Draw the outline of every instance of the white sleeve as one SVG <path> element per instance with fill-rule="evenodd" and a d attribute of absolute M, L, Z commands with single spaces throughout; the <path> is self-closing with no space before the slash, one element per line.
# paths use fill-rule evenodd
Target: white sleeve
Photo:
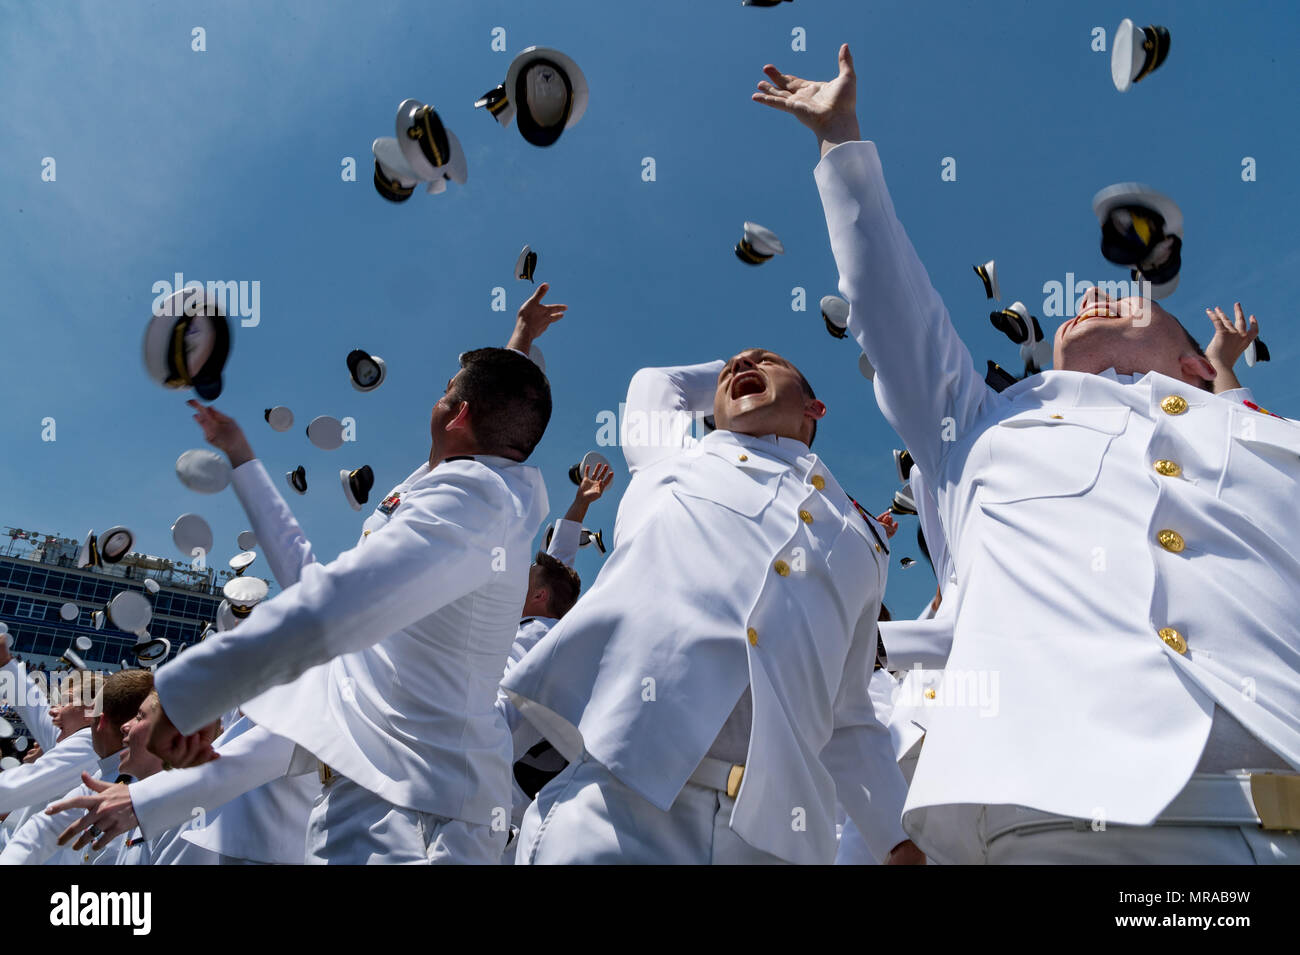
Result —
<path fill-rule="evenodd" d="M 284 498 L 271 480 L 260 460 L 254 459 L 232 470 L 232 484 L 273 575 L 283 589 L 298 582 L 302 569 L 316 560 L 310 544 Z"/>
<path fill-rule="evenodd" d="M 53 725 L 49 712 L 49 700 L 43 689 L 26 671 L 25 665 L 12 658 L 0 671 L 4 674 L 11 674 L 16 698 L 11 702 L 43 751 L 51 751 L 56 744 L 58 729 Z M 0 698 L 0 702 L 9 702 Z"/>
<path fill-rule="evenodd" d="M 0 774 L 0 813 L 5 813 L 31 805 L 46 805 L 78 783 L 82 772 L 94 773 L 98 768 L 98 757 L 90 744 L 89 731 L 83 731 L 86 737 L 69 737 L 41 755 L 34 763 L 21 765 Z"/>
<path fill-rule="evenodd" d="M 33 813 L 16 832 L 0 854 L 0 865 L 42 865 L 63 848 L 58 845 L 58 839 L 62 832 L 80 818 L 84 811 L 77 809 L 69 809 L 54 815 L 48 815 L 42 810 Z M 58 799 L 51 799 L 51 803 L 91 794 L 91 790 L 83 785 L 79 785 Z"/>
<path fill-rule="evenodd" d="M 572 569 L 581 543 L 581 524 L 561 518 L 556 521 L 547 553 Z"/>
<path fill-rule="evenodd" d="M 629 470 L 633 473 L 674 452 L 694 445 L 696 440 L 691 433 L 697 414 L 712 414 L 718 376 L 725 365 L 725 361 L 718 360 L 707 363 L 687 366 L 641 369 L 632 378 L 623 411 L 621 430 L 621 443 Z"/>
<path fill-rule="evenodd" d="M 836 698 L 834 711 L 835 727 L 828 743 L 821 753 L 821 760 L 836 782 L 838 799 L 857 826 L 875 858 L 884 860 L 893 848 L 908 838 L 901 825 L 901 817 L 908 787 L 897 763 L 889 731 L 876 717 L 868 688 L 876 653 L 876 619 L 866 612 L 859 620 Z M 874 613 L 878 608 L 874 603 L 867 609 Z"/>
<path fill-rule="evenodd" d="M 988 388 L 952 325 L 946 309 L 895 214 L 875 146 L 870 141 L 838 144 L 821 159 L 815 172 L 840 280 L 838 289 L 851 305 L 847 326 L 876 370 L 875 389 L 879 408 L 925 472 L 932 478 L 944 474 L 944 457 L 982 413 L 988 402 L 1006 401 Z"/>
<path fill-rule="evenodd" d="M 528 720 L 523 718 L 504 690 L 498 688 L 496 707 L 503 716 L 511 733 L 513 745 L 514 761 L 518 760 L 531 748 L 544 738 Z M 519 662 L 549 631 L 549 627 L 536 619 L 520 626 L 509 653 L 503 676 L 503 680 Z"/>
<path fill-rule="evenodd" d="M 220 758 L 196 767 L 156 773 L 129 785 L 132 804 L 141 832 L 150 840 L 167 831 L 193 820 L 197 811 L 208 814 L 234 799 L 288 773 L 296 744 L 256 724 L 217 748 Z"/>
<path fill-rule="evenodd" d="M 483 465 L 470 461 L 448 465 L 439 483 L 408 493 L 393 519 L 329 564 L 313 563 L 303 567 L 301 581 L 260 606 L 236 629 L 192 648 L 158 670 L 155 683 L 164 710 L 180 733 L 194 733 L 229 709 L 336 657 L 369 647 L 484 585 L 494 574 L 491 548 L 504 538 L 503 528 L 515 510 L 501 479 Z"/>

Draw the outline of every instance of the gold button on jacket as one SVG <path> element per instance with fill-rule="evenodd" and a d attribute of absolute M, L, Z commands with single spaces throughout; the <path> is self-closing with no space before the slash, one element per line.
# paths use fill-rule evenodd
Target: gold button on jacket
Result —
<path fill-rule="evenodd" d="M 748 456 L 745 454 L 740 454 L 737 459 L 742 462 L 746 462 L 748 460 Z"/>
<path fill-rule="evenodd" d="M 799 516 L 802 521 L 807 524 L 811 524 L 815 521 L 813 515 L 807 510 L 799 510 Z"/>
<path fill-rule="evenodd" d="M 1159 636 L 1165 644 L 1180 654 L 1185 654 L 1187 649 L 1187 645 L 1183 636 L 1175 629 L 1167 627 L 1158 631 Z"/>
<path fill-rule="evenodd" d="M 1160 545 L 1169 552 L 1178 553 L 1184 550 L 1185 544 L 1184 538 L 1175 531 L 1168 529 L 1161 529 L 1157 535 L 1157 539 Z"/>
<path fill-rule="evenodd" d="M 758 641 L 758 633 L 753 627 L 747 628 L 747 637 L 749 642 L 752 646 L 756 646 Z"/>
<path fill-rule="evenodd" d="M 819 491 L 824 489 L 825 485 L 825 479 L 820 475 L 814 475 L 811 479 L 811 484 Z"/>
<path fill-rule="evenodd" d="M 1162 459 L 1154 462 L 1153 466 L 1156 472 L 1164 476 L 1173 477 L 1179 477 L 1182 473 L 1182 467 L 1172 460 Z"/>
<path fill-rule="evenodd" d="M 773 566 L 774 569 L 777 574 L 782 577 L 786 577 L 790 572 L 790 567 L 784 560 L 776 560 Z"/>
<path fill-rule="evenodd" d="M 1161 408 L 1166 414 L 1173 415 L 1178 415 L 1183 413 L 1188 409 L 1188 404 L 1186 400 L 1180 396 L 1176 395 L 1171 395 L 1164 398 L 1161 402 Z"/>

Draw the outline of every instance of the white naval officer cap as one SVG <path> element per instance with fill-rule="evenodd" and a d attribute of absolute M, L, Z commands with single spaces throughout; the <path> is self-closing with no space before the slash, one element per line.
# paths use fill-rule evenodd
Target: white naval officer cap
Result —
<path fill-rule="evenodd" d="M 347 355 L 346 362 L 352 386 L 356 391 L 367 392 L 377 389 L 386 379 L 386 366 L 382 358 L 371 354 L 362 349 L 354 349 Z"/>
<path fill-rule="evenodd" d="M 253 530 L 245 530 L 240 532 L 237 538 L 237 545 L 241 551 L 246 551 L 255 549 L 257 545 L 257 540 Z"/>
<path fill-rule="evenodd" d="M 161 587 L 155 578 L 145 578 L 143 582 L 144 589 L 150 593 L 155 595 L 160 592 Z"/>
<path fill-rule="evenodd" d="M 186 487 L 198 493 L 211 494 L 218 493 L 226 488 L 230 482 L 231 468 L 226 458 L 212 451 L 205 449 L 193 449 L 182 453 L 178 458 L 175 465 L 178 478 Z"/>
<path fill-rule="evenodd" d="M 294 419 L 293 413 L 288 407 L 280 405 L 264 410 L 264 418 L 272 429 L 278 432 L 283 432 L 288 430 L 292 427 Z"/>
<path fill-rule="evenodd" d="M 22 764 L 20 760 L 12 756 L 0 757 L 0 771 L 6 771 L 20 767 Z"/>
<path fill-rule="evenodd" d="M 135 591 L 121 591 L 110 600 L 107 609 L 108 618 L 117 628 L 125 632 L 138 634 L 144 631 L 152 618 L 152 607 L 143 595 Z"/>
<path fill-rule="evenodd" d="M 1101 250 L 1104 257 L 1114 264 L 1130 267 L 1133 279 L 1151 282 L 1151 298 L 1165 298 L 1177 288 L 1181 259 L 1183 217 L 1180 208 L 1172 199 L 1143 184 L 1129 182 L 1115 184 L 1098 191 L 1091 204 L 1101 226 Z"/>
<path fill-rule="evenodd" d="M 1000 300 L 1000 290 L 996 270 L 995 260 L 989 260 L 981 265 L 972 266 L 982 282 L 988 299 L 995 300 Z"/>
<path fill-rule="evenodd" d="M 529 245 L 525 243 L 517 259 L 514 270 L 515 277 L 519 280 L 534 282 L 534 276 L 538 259 L 537 253 L 531 249 Z"/>
<path fill-rule="evenodd" d="M 307 490 L 307 480 L 304 466 L 300 465 L 294 469 L 286 473 L 286 479 L 290 487 L 297 493 L 301 495 L 305 494 Z"/>
<path fill-rule="evenodd" d="M 237 554 L 228 560 L 228 564 L 238 577 L 242 575 L 252 563 L 256 560 L 257 556 L 256 552 L 251 550 L 246 550 Z"/>
<path fill-rule="evenodd" d="M 222 388 L 222 372 L 231 348 L 230 326 L 217 301 L 196 284 L 176 291 L 158 304 L 146 329 L 143 344 L 143 357 L 147 373 L 157 383 L 171 389 L 193 388 L 201 398 L 210 401 L 220 396 Z"/>
<path fill-rule="evenodd" d="M 307 427 L 306 434 L 313 445 L 323 450 L 335 450 L 343 444 L 343 426 L 339 420 L 330 416 L 318 416 L 311 421 Z"/>
<path fill-rule="evenodd" d="M 1140 81 L 1162 65 L 1169 53 L 1171 37 L 1168 28 L 1153 25 L 1139 28 L 1128 18 L 1124 18 L 1116 29 L 1112 43 L 1111 71 L 1113 83 L 1118 91 L 1126 92 L 1132 84 Z"/>
<path fill-rule="evenodd" d="M 80 610 L 79 606 L 73 602 L 66 602 L 61 605 L 59 613 L 62 620 L 69 622 L 76 620 L 79 616 Z"/>
<path fill-rule="evenodd" d="M 428 182 L 443 178 L 442 169 L 451 161 L 451 146 L 447 132 L 437 112 L 432 106 L 414 98 L 407 98 L 398 107 L 395 121 L 396 141 L 406 164 L 419 180 Z"/>
<path fill-rule="evenodd" d="M 752 222 L 746 221 L 743 226 L 743 238 L 735 247 L 735 254 L 741 261 L 751 265 L 759 265 L 778 254 L 785 254 L 783 244 L 772 230 Z"/>
<path fill-rule="evenodd" d="M 397 139 L 390 137 L 382 137 L 374 140 L 372 144 L 372 153 L 375 159 L 375 167 L 373 181 L 375 188 L 379 195 L 391 202 L 398 203 L 404 202 L 410 198 L 420 181 L 419 177 L 406 161 Z"/>
<path fill-rule="evenodd" d="M 828 333 L 834 338 L 842 339 L 847 337 L 847 324 L 850 308 L 847 301 L 836 295 L 823 296 L 820 302 L 820 310 Z"/>
<path fill-rule="evenodd" d="M 212 531 L 206 520 L 197 514 L 185 513 L 178 517 L 171 526 L 173 542 L 179 551 L 188 557 L 193 557 L 195 549 L 200 549 L 206 554 L 212 550 L 214 540 Z"/>
<path fill-rule="evenodd" d="M 68 664 L 78 671 L 84 671 L 88 669 L 81 655 L 90 651 L 93 646 L 93 642 L 88 636 L 77 636 L 72 644 L 60 657 L 60 662 Z"/>
<path fill-rule="evenodd" d="M 368 464 L 353 470 L 342 469 L 339 473 L 342 489 L 349 504 L 354 511 L 360 511 L 368 501 L 369 494 L 374 484 L 374 477 L 372 469 Z"/>
<path fill-rule="evenodd" d="M 146 631 L 137 642 L 133 648 L 133 652 L 137 661 L 142 667 L 151 668 L 164 660 L 169 654 L 171 650 L 171 643 L 166 637 L 153 638 Z"/>
<path fill-rule="evenodd" d="M 606 457 L 596 451 L 588 451 L 578 464 L 574 464 L 569 468 L 568 475 L 571 482 L 576 485 L 581 485 L 585 473 L 589 470 L 594 474 L 598 467 L 604 466 L 613 471 L 612 465 Z"/>
<path fill-rule="evenodd" d="M 223 587 L 223 594 L 231 612 L 239 620 L 247 617 L 254 607 L 266 597 L 269 591 L 268 583 L 260 578 L 242 576 L 229 579 Z"/>
<path fill-rule="evenodd" d="M 1270 361 L 1270 354 L 1268 349 L 1262 339 L 1257 338 L 1248 345 L 1244 355 L 1245 360 L 1248 367 L 1253 367 L 1257 362 Z"/>
<path fill-rule="evenodd" d="M 504 127 L 517 117 L 519 132 L 530 144 L 541 147 L 552 146 L 565 130 L 577 124 L 587 109 L 589 90 L 585 75 L 572 58 L 553 48 L 534 46 L 521 51 L 511 62 L 504 82 L 486 93 L 474 103 L 475 108 L 485 108 Z"/>

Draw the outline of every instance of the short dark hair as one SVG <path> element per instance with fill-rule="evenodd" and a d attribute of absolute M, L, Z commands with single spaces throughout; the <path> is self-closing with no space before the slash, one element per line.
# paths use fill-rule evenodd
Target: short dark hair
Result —
<path fill-rule="evenodd" d="M 548 591 L 548 614 L 557 619 L 561 618 L 576 604 L 581 588 L 580 578 L 575 570 L 553 556 L 545 552 L 538 552 L 535 558 L 534 566 L 538 567 Z"/>
<path fill-rule="evenodd" d="M 104 683 L 102 712 L 109 718 L 110 724 L 114 727 L 119 727 L 134 718 L 142 705 L 153 689 L 153 675 L 149 670 L 122 670 L 109 675 Z"/>
<path fill-rule="evenodd" d="M 513 350 L 504 348 L 481 348 L 460 355 L 461 374 L 448 398 L 456 402 L 469 402 L 472 432 L 481 452 L 516 460 L 526 460 L 544 435 L 552 410 L 551 394 L 547 377 L 532 360 Z"/>
<path fill-rule="evenodd" d="M 1182 330 L 1187 341 L 1199 357 L 1206 358 L 1204 349 L 1181 321 L 1175 317 L 1171 315 Z M 1202 379 L 1202 383 L 1199 387 L 1203 390 L 1214 393 L 1214 384 L 1211 380 Z"/>

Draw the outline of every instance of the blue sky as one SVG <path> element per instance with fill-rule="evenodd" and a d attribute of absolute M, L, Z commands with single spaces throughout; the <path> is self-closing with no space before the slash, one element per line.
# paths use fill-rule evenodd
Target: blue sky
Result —
<path fill-rule="evenodd" d="M 172 464 L 184 449 L 205 446 L 180 393 L 162 390 L 144 375 L 139 350 L 156 283 L 173 277 L 261 282 L 261 324 L 237 330 L 219 408 L 239 419 L 274 475 L 305 464 L 312 490 L 290 501 L 322 558 L 353 545 L 364 517 L 347 508 L 336 470 L 370 463 L 381 495 L 427 457 L 429 410 L 464 349 L 506 342 L 516 309 L 533 287 L 511 277 L 517 251 L 528 242 L 568 316 L 541 339 L 556 402 L 552 424 L 537 454 L 557 517 L 572 496 L 565 470 L 594 444 L 597 412 L 617 408 L 637 367 L 711 360 L 759 343 L 795 360 L 830 407 L 816 446 L 847 489 L 879 511 L 896 487 L 890 451 L 896 444 L 856 366 L 856 346 L 826 336 L 815 303 L 837 283 L 813 178 L 815 140 L 794 121 L 748 101 L 765 62 L 804 76 L 829 78 L 842 39 L 855 50 L 863 135 L 877 141 L 898 211 L 975 358 L 1016 366 L 1016 349 L 991 328 L 974 263 L 997 258 L 1005 303 L 1019 297 L 1041 316 L 1044 282 L 1127 277 L 1101 258 L 1090 196 L 1113 181 L 1143 180 L 1177 199 L 1186 219 L 1182 285 L 1164 304 L 1207 341 L 1204 306 L 1241 300 L 1259 318 L 1274 361 L 1239 373 L 1266 408 L 1300 417 L 1300 382 L 1285 369 L 1295 361 L 1297 322 L 1287 292 L 1300 265 L 1297 239 L 1297 8 L 1279 3 L 1029 4 L 798 2 L 763 10 L 726 2 L 380 3 L 3 3 L 0 184 L 3 212 L 5 404 L 0 420 L 0 524 L 76 536 L 122 522 L 137 531 L 137 548 L 176 559 L 168 528 L 181 512 L 200 512 L 213 526 L 222 567 L 245 523 L 232 493 L 200 497 L 178 484 Z M 551 149 L 536 149 L 471 104 L 503 78 L 513 53 L 536 43 L 561 48 L 582 66 L 592 90 L 587 115 Z M 370 140 L 392 134 L 395 106 L 407 96 L 432 102 L 468 152 L 469 183 L 394 207 L 371 187 Z M 1111 86 L 1108 54 L 1089 50 L 1094 26 L 1111 34 L 1123 16 L 1171 28 L 1172 50 L 1163 68 L 1122 96 Z M 935 587 L 924 561 L 892 570 L 887 600 L 897 615 L 915 615 Z M 751 269 L 731 253 L 746 218 L 776 230 L 788 254 Z M 358 441 L 332 453 L 311 448 L 300 428 L 318 414 L 355 417 Z M 371 395 L 351 390 L 342 360 L 356 346 L 386 358 L 389 380 Z M 290 405 L 300 426 L 277 435 L 261 419 L 269 404 Z M 587 519 L 609 533 L 626 474 Z M 894 557 L 916 556 L 914 519 L 905 519 Z M 601 560 L 587 549 L 577 567 L 590 582 Z M 492 28 L 505 27 L 509 53 L 491 51 Z M 957 182 L 940 181 L 942 157 L 957 159 Z M 341 160 L 356 157 L 358 182 L 341 181 Z M 490 310 L 493 287 L 506 288 L 508 312 Z M 809 311 L 791 311 L 792 288 L 806 289 Z M 1241 181 L 1244 156 L 1256 158 L 1257 182 Z M 190 50 L 193 27 L 206 30 L 206 53 Z M 57 441 L 41 441 L 43 418 L 56 418 Z M 57 160 L 57 181 L 40 179 L 45 156 Z M 791 51 L 793 28 L 805 29 L 807 52 Z M 645 156 L 655 157 L 656 182 L 640 178 Z"/>

